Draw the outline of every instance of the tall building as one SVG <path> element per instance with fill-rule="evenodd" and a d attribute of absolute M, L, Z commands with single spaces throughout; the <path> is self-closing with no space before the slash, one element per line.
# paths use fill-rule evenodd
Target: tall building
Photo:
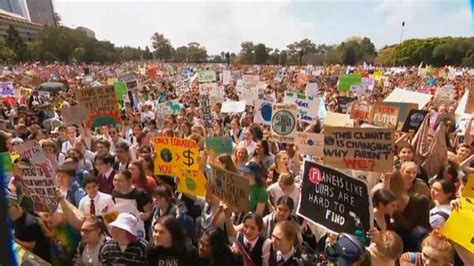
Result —
<path fill-rule="evenodd" d="M 29 11 L 27 5 L 26 0 L 0 0 L 0 9 L 2 9 L 8 12 L 16 14 L 21 16 L 27 19 L 31 19 L 29 17 Z"/>
<path fill-rule="evenodd" d="M 7 32 L 10 26 L 12 26 L 18 31 L 21 38 L 25 41 L 30 41 L 37 37 L 39 33 L 42 29 L 43 25 L 36 23 L 31 22 L 27 19 L 19 15 L 5 11 L 6 10 L 0 10 L 0 40 L 4 40 L 8 34 Z"/>
<path fill-rule="evenodd" d="M 56 19 L 53 5 L 52 0 L 26 0 L 28 8 L 30 20 L 35 23 L 38 23 L 44 25 L 53 26 L 57 26 L 57 22 Z"/>

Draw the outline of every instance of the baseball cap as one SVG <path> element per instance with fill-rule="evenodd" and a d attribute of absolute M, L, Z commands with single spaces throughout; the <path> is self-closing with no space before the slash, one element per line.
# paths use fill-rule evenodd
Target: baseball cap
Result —
<path fill-rule="evenodd" d="M 137 236 L 137 230 L 138 218 L 135 216 L 129 213 L 121 213 L 117 216 L 116 220 L 109 224 L 109 226 L 118 228 L 126 231 L 135 236 Z"/>
<path fill-rule="evenodd" d="M 364 247 L 357 237 L 358 236 L 343 233 L 339 235 L 337 242 L 331 247 L 326 247 L 324 252 L 327 258 L 334 263 L 339 266 L 352 266 L 356 262 L 362 259 L 362 258 L 366 252 Z"/>
<path fill-rule="evenodd" d="M 245 174 L 251 174 L 255 176 L 255 179 L 261 179 L 263 174 L 262 171 L 262 167 L 256 162 L 252 162 L 252 161 L 247 163 L 241 168 L 241 172 L 242 172 Z"/>

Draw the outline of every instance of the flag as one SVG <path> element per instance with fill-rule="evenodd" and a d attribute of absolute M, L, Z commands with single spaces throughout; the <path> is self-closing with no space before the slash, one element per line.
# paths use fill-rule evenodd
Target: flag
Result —
<path fill-rule="evenodd" d="M 406 26 L 405 25 L 405 21 L 402 22 L 402 27 Z"/>

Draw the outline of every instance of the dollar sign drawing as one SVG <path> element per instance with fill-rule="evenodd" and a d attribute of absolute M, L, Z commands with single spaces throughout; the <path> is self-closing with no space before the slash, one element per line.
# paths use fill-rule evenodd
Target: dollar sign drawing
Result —
<path fill-rule="evenodd" d="M 189 149 L 183 152 L 183 154 L 184 158 L 183 163 L 187 166 L 189 167 L 194 164 L 194 159 L 191 157 L 194 153 Z"/>

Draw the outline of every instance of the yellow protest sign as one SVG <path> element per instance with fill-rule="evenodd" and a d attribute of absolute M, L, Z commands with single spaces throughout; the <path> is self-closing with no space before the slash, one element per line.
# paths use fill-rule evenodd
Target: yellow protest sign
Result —
<path fill-rule="evenodd" d="M 107 85 L 114 85 L 114 83 L 118 82 L 118 78 L 108 78 L 107 81 Z"/>
<path fill-rule="evenodd" d="M 198 157 L 199 153 L 197 144 L 194 140 L 168 137 L 156 137 L 151 141 L 154 145 L 156 154 L 155 161 L 155 174 L 164 175 L 178 176 L 180 181 L 178 187 L 178 191 L 190 194 L 203 196 L 205 193 L 205 188 L 206 180 L 199 168 Z"/>
<path fill-rule="evenodd" d="M 471 175 L 468 180 L 467 184 L 464 188 L 463 193 L 460 199 L 461 201 L 461 208 L 458 210 L 453 210 L 449 218 L 442 229 L 442 233 L 448 238 L 453 241 L 465 248 L 474 254 L 474 226 L 473 228 L 474 220 L 474 175 Z"/>

